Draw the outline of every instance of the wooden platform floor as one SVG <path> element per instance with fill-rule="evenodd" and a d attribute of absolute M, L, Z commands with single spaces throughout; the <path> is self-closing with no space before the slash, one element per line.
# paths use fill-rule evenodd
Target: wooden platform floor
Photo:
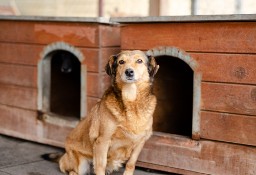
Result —
<path fill-rule="evenodd" d="M 41 144 L 31 142 L 6 136 L 0 135 L 0 175 L 64 175 L 58 170 L 58 164 L 43 160 L 40 156 L 46 153 L 52 153 L 62 151 L 62 149 Z M 134 174 L 137 175 L 165 175 L 170 173 L 151 171 L 147 169 L 141 169 L 137 168 Z M 118 172 L 113 173 L 113 175 L 122 175 L 123 169 Z"/>

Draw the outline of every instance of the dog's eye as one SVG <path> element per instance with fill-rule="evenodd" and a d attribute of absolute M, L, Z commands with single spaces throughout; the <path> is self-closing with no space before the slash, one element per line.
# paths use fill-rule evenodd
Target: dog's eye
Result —
<path fill-rule="evenodd" d="M 124 64 L 126 62 L 124 60 L 120 60 L 119 63 L 120 64 Z"/>
<path fill-rule="evenodd" d="M 140 59 L 139 59 L 135 62 L 137 63 L 141 63 L 144 62 Z"/>

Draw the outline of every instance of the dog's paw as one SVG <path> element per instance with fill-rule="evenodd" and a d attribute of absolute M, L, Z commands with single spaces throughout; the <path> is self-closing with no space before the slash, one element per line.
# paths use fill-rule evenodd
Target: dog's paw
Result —
<path fill-rule="evenodd" d="M 122 174 L 125 175 L 133 175 L 133 172 L 129 171 L 126 171 Z"/>
<path fill-rule="evenodd" d="M 79 174 L 73 171 L 72 171 L 68 173 L 70 174 L 68 175 L 77 175 Z"/>

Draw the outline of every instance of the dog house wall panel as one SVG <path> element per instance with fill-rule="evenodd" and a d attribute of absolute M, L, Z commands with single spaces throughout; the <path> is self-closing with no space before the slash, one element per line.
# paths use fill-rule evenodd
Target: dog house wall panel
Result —
<path fill-rule="evenodd" d="M 159 46 L 174 46 L 182 49 L 188 52 L 191 51 L 195 52 L 232 53 L 255 53 L 255 46 L 256 42 L 254 38 L 256 37 L 256 33 L 254 29 L 256 28 L 256 22 L 245 22 L 200 22 L 164 23 L 151 23 L 129 24 L 129 26 L 122 27 L 122 33 L 130 37 L 122 37 L 121 41 L 122 49 L 136 49 L 147 50 Z M 143 31 L 143 35 L 141 35 L 141 31 Z"/>
<path fill-rule="evenodd" d="M 11 106 L 18 107 L 31 110 L 36 110 L 37 108 L 36 102 L 37 94 L 36 90 L 35 88 L 31 88 L 13 85 L 5 84 L 0 84 L 0 93 L 1 91 L 0 98 L 0 102 L 1 104 Z"/>
<path fill-rule="evenodd" d="M 45 58 L 41 55 L 47 47 L 52 44 L 61 42 L 65 45 L 69 45 L 80 51 L 84 58 L 81 65 L 86 67 L 86 72 L 80 73 L 87 79 L 86 86 L 86 101 L 85 105 L 88 111 L 99 100 L 104 90 L 109 82 L 109 80 L 103 70 L 103 64 L 109 56 L 118 52 L 120 43 L 119 36 L 119 28 L 96 18 L 81 18 L 77 19 L 69 18 L 54 18 L 14 17 L 7 17 L 3 16 L 0 20 L 0 79 L 0 133 L 26 139 L 58 146 L 64 146 L 64 141 L 66 136 L 78 121 L 66 121 L 63 119 L 49 118 L 45 118 L 38 109 L 38 66 L 39 61 Z"/>
<path fill-rule="evenodd" d="M 105 47 L 106 48 L 115 46 L 120 47 L 120 29 L 119 25 L 113 26 L 115 25 L 108 26 L 110 25 L 100 25 L 99 28 L 99 33 L 100 41 L 99 45 L 103 48 Z M 112 35 L 115 33 L 117 35 Z M 113 54 L 112 52 L 111 54 Z M 109 58 L 109 55 L 108 56 Z"/>
<path fill-rule="evenodd" d="M 8 106 L 10 105 L 1 104 L 0 107 L 0 116 L 1 126 L 0 128 L 1 134 L 4 134 L 22 138 L 26 139 L 31 140 L 31 138 L 35 138 L 39 136 L 38 135 L 36 131 L 39 123 L 37 121 L 37 112 L 34 110 L 29 110 L 18 107 Z"/>
<path fill-rule="evenodd" d="M 221 140 L 236 143 L 240 143 L 248 145 L 256 145 L 255 132 L 256 121 L 254 116 L 247 116 L 236 114 L 226 114 L 216 112 L 212 112 L 202 111 L 201 114 L 202 124 L 201 122 L 202 138 L 208 138 L 214 140 Z M 216 131 L 214 132 L 206 132 L 210 130 L 212 131 Z M 247 139 L 250 138 L 252 139 Z"/>
<path fill-rule="evenodd" d="M 16 40 L 13 41 L 15 42 L 0 42 L 0 50 L 1 54 L 0 61 L 2 63 L 16 64 L 23 65 L 32 66 L 36 66 L 39 58 L 38 57 L 38 53 L 40 53 L 43 49 L 44 46 L 38 45 L 32 45 L 28 44 L 16 43 Z M 22 58 L 21 60 L 21 57 L 23 57 L 26 56 L 26 58 Z M 30 51 L 33 50 L 33 52 Z M 14 51 L 15 49 L 15 53 Z"/>
<path fill-rule="evenodd" d="M 203 82 L 202 85 L 202 99 L 204 99 L 201 109 L 204 110 L 219 112 L 231 113 L 238 114 L 254 116 L 256 115 L 255 101 L 254 96 L 256 88 L 254 85 L 243 85 L 231 84 L 233 85 L 221 83 L 220 84 L 216 83 L 209 83 Z"/>
<path fill-rule="evenodd" d="M 256 151 L 255 147 L 249 147 L 245 145 L 227 143 L 214 141 L 204 140 L 199 141 L 189 140 L 184 137 L 180 137 L 176 135 L 164 135 L 161 133 L 155 133 L 151 138 L 145 145 L 140 155 L 138 164 L 136 165 L 150 168 L 154 168 L 175 173 L 189 175 L 194 174 L 198 175 L 215 174 L 236 175 L 247 174 L 254 175 L 256 168 L 255 162 L 256 158 Z"/>
<path fill-rule="evenodd" d="M 217 112 L 224 115 L 226 113 L 236 114 L 237 113 L 242 115 L 246 118 L 251 115 L 255 116 L 254 108 L 256 107 L 254 96 L 254 89 L 256 88 L 255 73 L 256 58 L 254 54 L 256 50 L 252 48 L 251 43 L 256 43 L 252 38 L 256 38 L 256 31 L 254 29 L 256 23 L 250 22 L 240 22 L 188 23 L 185 22 L 181 23 L 150 23 L 130 24 L 122 27 L 121 34 L 121 49 L 140 49 L 147 50 L 159 46 L 177 46 L 185 50 L 192 55 L 190 56 L 197 61 L 199 66 L 197 71 L 202 73 L 202 86 L 201 111 L 208 111 Z M 236 143 L 243 143 L 255 145 L 256 136 L 250 138 L 247 134 L 245 142 L 237 138 Z M 230 143 L 231 139 L 223 140 L 223 137 L 216 137 L 215 140 L 226 141 Z M 210 133 L 215 131 L 205 130 L 200 132 L 206 132 Z M 139 35 L 142 31 L 147 37 Z M 210 134 L 203 134 L 205 139 Z M 256 133 L 256 127 L 251 131 Z M 234 45 L 228 43 L 236 42 Z M 239 132 L 241 137 L 243 132 Z"/>
<path fill-rule="evenodd" d="M 13 107 L 5 105 L 0 105 L 0 109 L 1 117 L 0 115 L 1 126 L 1 130 L 0 128 L 1 133 L 6 135 L 13 136 L 42 143 L 45 143 L 58 146 L 63 146 L 63 141 L 68 133 L 70 132 L 72 128 L 71 127 L 63 126 L 56 127 L 56 124 L 52 124 L 47 122 L 41 122 L 39 121 L 37 116 L 38 116 L 37 112 L 33 110 L 28 110 L 15 107 Z M 19 122 L 18 125 L 14 123 Z M 51 134 L 54 133 L 56 134 Z"/>
<path fill-rule="evenodd" d="M 36 76 L 37 72 L 36 68 L 32 66 L 23 65 L 19 65 L 11 64 L 0 63 L 0 72 L 1 76 L 0 78 L 0 82 L 4 84 L 8 84 L 24 86 L 29 87 L 36 87 L 37 85 L 35 81 Z"/>
<path fill-rule="evenodd" d="M 204 73 L 202 79 L 203 77 L 203 81 L 216 82 L 226 83 L 243 84 L 256 84 L 255 79 L 256 72 L 255 65 L 256 55 L 254 54 L 241 54 L 213 53 L 193 53 L 193 52 L 189 54 L 197 61 L 200 66 L 199 71 Z"/>
<path fill-rule="evenodd" d="M 159 48 L 154 51 L 155 55 L 166 55 L 165 48 L 180 48 L 190 55 L 191 59 L 195 61 L 198 66 L 195 72 L 201 74 L 201 81 L 194 83 L 199 83 L 201 88 L 200 95 L 199 125 L 199 132 L 200 140 L 196 141 L 186 137 L 163 133 L 154 133 L 154 136 L 148 141 L 139 157 L 139 165 L 184 174 L 254 174 L 256 170 L 254 162 L 256 161 L 256 134 L 256 115 L 255 111 L 256 107 L 255 99 L 256 79 L 256 56 L 255 58 L 256 49 L 254 46 L 256 43 L 256 24 L 255 20 L 225 20 L 225 16 L 208 21 L 198 17 L 191 17 L 193 20 L 182 20 L 183 17 L 177 19 L 170 17 L 174 22 L 167 20 L 161 23 L 162 18 L 145 18 L 140 23 L 140 19 L 134 18 L 121 18 L 122 23 L 127 24 L 121 27 L 121 49 L 140 49 L 146 51 L 153 48 Z M 231 152 L 226 155 L 222 154 L 228 150 Z M 244 158 L 236 157 L 242 153 Z M 147 19 L 153 19 L 154 22 L 147 21 Z M 119 18 L 112 20 L 118 22 Z"/>
<path fill-rule="evenodd" d="M 119 36 L 119 27 L 111 25 L 105 25 L 95 22 L 88 23 L 84 22 L 69 22 L 64 20 L 60 22 L 52 20 L 47 22 L 45 18 L 43 22 L 34 20 L 28 21 L 20 19 L 14 23 L 8 20 L 1 20 L 0 23 L 1 27 L 0 32 L 0 40 L 2 41 L 11 42 L 15 41 L 18 43 L 29 43 L 46 44 L 52 43 L 58 41 L 65 41 L 70 44 L 74 46 L 87 47 L 92 48 L 96 48 L 100 46 L 105 47 L 111 47 L 120 45 Z M 5 32 L 7 28 L 9 32 Z M 117 35 L 110 35 L 114 33 Z"/>
<path fill-rule="evenodd" d="M 8 42 L 16 41 L 18 43 L 25 43 L 44 44 L 46 45 L 58 41 L 65 41 L 70 44 L 74 46 L 93 47 L 99 47 L 99 31 L 98 24 L 90 23 L 91 24 L 81 23 L 53 22 L 21 21 L 16 21 L 15 23 L 8 21 L 1 21 L 1 25 L 0 34 L 1 35 L 0 40 Z M 4 31 L 8 28 L 9 32 Z"/>

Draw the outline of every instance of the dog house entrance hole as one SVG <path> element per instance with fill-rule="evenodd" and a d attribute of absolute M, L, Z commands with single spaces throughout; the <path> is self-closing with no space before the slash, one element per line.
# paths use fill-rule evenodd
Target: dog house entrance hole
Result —
<path fill-rule="evenodd" d="M 192 137 L 192 129 L 193 107 L 193 71 L 187 63 L 180 59 L 175 57 L 169 56 L 157 56 L 156 59 L 158 65 L 159 63 L 160 68 L 155 78 L 154 83 L 154 93 L 156 94 L 158 102 L 154 116 L 154 122 L 153 126 L 155 132 L 156 131 L 187 136 Z"/>
<path fill-rule="evenodd" d="M 81 66 L 80 62 L 76 56 L 71 53 L 67 51 L 62 50 L 58 50 L 53 52 L 51 59 L 50 90 L 50 98 L 49 100 L 50 104 L 49 108 L 49 112 L 52 113 L 63 116 L 70 116 L 80 118 L 80 114 L 81 80 Z"/>

